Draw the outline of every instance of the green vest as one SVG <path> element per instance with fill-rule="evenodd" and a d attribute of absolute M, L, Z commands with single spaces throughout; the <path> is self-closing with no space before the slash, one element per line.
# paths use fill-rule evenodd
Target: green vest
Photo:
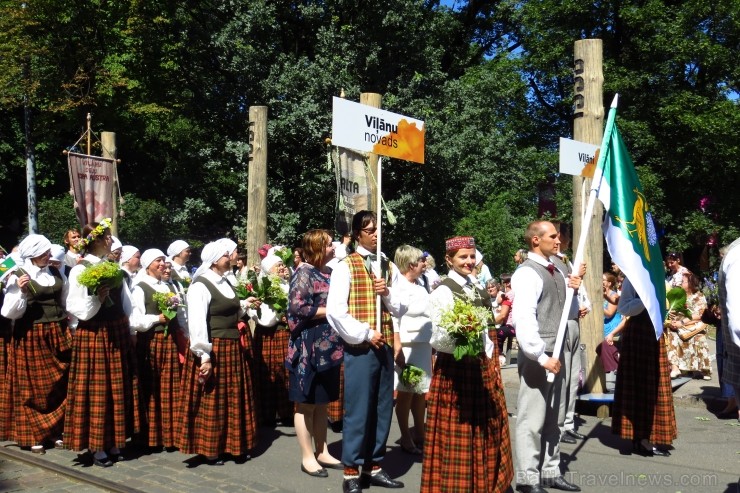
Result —
<path fill-rule="evenodd" d="M 30 281 L 26 296 L 27 302 L 27 307 L 20 324 L 29 326 L 33 324 L 40 323 L 58 322 L 67 318 L 67 314 L 63 307 L 61 296 L 62 296 L 63 280 L 58 270 L 53 267 L 49 267 L 49 272 L 55 280 L 52 286 L 43 286 L 34 280 Z M 22 275 L 26 273 L 22 270 L 18 273 Z"/>
<path fill-rule="evenodd" d="M 152 286 L 145 282 L 140 282 L 138 285 L 144 293 L 144 299 L 145 313 L 151 315 L 158 315 L 162 312 L 159 311 L 158 303 L 154 301 L 153 296 L 157 292 Z M 164 332 L 167 325 L 159 322 L 152 326 L 153 332 Z"/>
<path fill-rule="evenodd" d="M 216 338 L 231 339 L 239 339 L 240 335 L 237 326 L 239 319 L 239 312 L 240 306 L 238 296 L 231 299 L 226 297 L 215 287 L 211 281 L 200 276 L 195 282 L 200 282 L 206 287 L 211 296 L 211 301 L 208 307 L 208 312 L 206 318 L 208 332 L 210 341 Z"/>

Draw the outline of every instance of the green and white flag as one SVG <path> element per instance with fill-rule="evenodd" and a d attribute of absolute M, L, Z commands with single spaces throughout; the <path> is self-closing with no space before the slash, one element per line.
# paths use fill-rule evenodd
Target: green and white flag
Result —
<path fill-rule="evenodd" d="M 4 258 L 0 264 L 0 282 L 2 282 L 5 278 L 7 276 L 15 270 L 16 264 L 15 260 L 9 255 Z"/>
<path fill-rule="evenodd" d="M 665 304 L 666 296 L 663 261 L 650 208 L 637 175 L 636 170 L 622 139 L 616 124 L 616 96 L 609 113 L 597 166 L 592 183 L 606 212 L 602 226 L 610 256 L 615 263 L 621 268 L 643 302 L 654 326 L 657 339 L 662 333 L 666 310 Z"/>

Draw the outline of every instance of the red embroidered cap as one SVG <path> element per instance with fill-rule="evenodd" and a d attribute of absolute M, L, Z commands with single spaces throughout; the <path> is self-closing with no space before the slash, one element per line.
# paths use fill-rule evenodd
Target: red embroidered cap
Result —
<path fill-rule="evenodd" d="M 453 251 L 465 248 L 475 249 L 475 241 L 474 237 L 470 236 L 461 236 L 457 237 L 453 237 L 446 240 L 446 252 Z"/>

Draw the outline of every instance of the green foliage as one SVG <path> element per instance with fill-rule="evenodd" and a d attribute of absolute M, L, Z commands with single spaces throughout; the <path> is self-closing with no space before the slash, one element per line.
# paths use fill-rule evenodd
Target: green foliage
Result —
<path fill-rule="evenodd" d="M 73 197 L 68 193 L 50 198 L 38 201 L 38 220 L 39 232 L 44 235 L 53 243 L 64 245 L 63 238 L 67 230 L 74 228 L 79 229 L 79 224 L 76 217 L 73 205 Z"/>

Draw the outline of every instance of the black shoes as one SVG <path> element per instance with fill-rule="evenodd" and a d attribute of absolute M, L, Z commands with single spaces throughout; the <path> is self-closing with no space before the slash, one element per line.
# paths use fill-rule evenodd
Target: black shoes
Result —
<path fill-rule="evenodd" d="M 327 469 L 344 470 L 344 464 L 340 462 L 331 464 L 332 463 L 326 463 L 317 459 L 318 464 L 323 468 Z"/>
<path fill-rule="evenodd" d="M 517 485 L 515 490 L 524 493 L 548 493 L 546 489 L 543 488 L 539 485 Z"/>
<path fill-rule="evenodd" d="M 114 465 L 113 461 L 111 461 L 110 457 L 107 457 L 100 459 L 93 457 L 93 464 L 100 467 L 110 467 Z"/>
<path fill-rule="evenodd" d="M 547 487 L 565 491 L 571 491 L 576 492 L 581 491 L 581 488 L 574 484 L 568 482 L 561 476 L 553 478 L 542 478 L 542 485 Z"/>
<path fill-rule="evenodd" d="M 566 432 L 561 435 L 561 437 L 560 442 L 565 443 L 572 444 L 576 444 L 577 440 Z"/>
<path fill-rule="evenodd" d="M 587 439 L 586 435 L 581 434 L 574 430 L 567 430 L 566 429 L 565 434 L 575 439 L 582 440 Z"/>
<path fill-rule="evenodd" d="M 328 471 L 324 468 L 319 469 L 315 471 L 311 471 L 307 470 L 301 463 L 301 471 L 310 476 L 315 477 L 324 478 L 328 477 Z"/>
<path fill-rule="evenodd" d="M 671 455 L 669 451 L 660 449 L 652 445 L 652 449 L 645 446 L 639 441 L 633 441 L 633 452 L 644 457 L 652 457 L 654 456 L 667 457 Z"/>
<path fill-rule="evenodd" d="M 361 493 L 362 491 L 361 483 L 359 478 L 351 478 L 343 480 L 342 489 L 343 493 Z"/>
<path fill-rule="evenodd" d="M 387 488 L 392 488 L 396 489 L 405 487 L 403 482 L 391 479 L 385 471 L 381 470 L 374 475 L 366 473 L 362 473 L 362 479 L 364 484 L 369 486 L 370 485 L 382 487 Z"/>

